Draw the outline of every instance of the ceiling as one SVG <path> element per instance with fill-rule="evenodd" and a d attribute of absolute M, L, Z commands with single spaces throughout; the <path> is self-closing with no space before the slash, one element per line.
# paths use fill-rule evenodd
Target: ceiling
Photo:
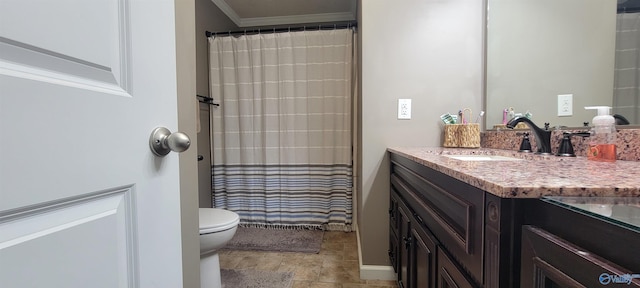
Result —
<path fill-rule="evenodd" d="M 239 27 L 272 26 L 279 25 L 309 23 L 340 22 L 356 21 L 356 0 L 210 0 L 217 6 Z"/>

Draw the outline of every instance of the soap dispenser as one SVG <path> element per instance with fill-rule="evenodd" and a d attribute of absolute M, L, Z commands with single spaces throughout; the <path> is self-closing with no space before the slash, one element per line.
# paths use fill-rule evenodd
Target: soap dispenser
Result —
<path fill-rule="evenodd" d="M 616 161 L 616 135 L 615 120 L 613 116 L 609 115 L 609 111 L 612 107 L 604 106 L 591 106 L 584 109 L 596 109 L 598 114 L 592 119 L 593 129 L 592 127 L 589 143 L 589 147 L 587 152 L 588 160 L 611 162 Z"/>

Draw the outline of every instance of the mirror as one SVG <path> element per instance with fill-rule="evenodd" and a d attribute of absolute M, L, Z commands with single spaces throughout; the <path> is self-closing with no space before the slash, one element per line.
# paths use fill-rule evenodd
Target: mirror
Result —
<path fill-rule="evenodd" d="M 579 127 L 596 116 L 593 110 L 584 110 L 584 106 L 613 106 L 612 114 L 621 114 L 633 124 L 640 124 L 638 76 L 639 49 L 635 49 L 640 42 L 639 13 L 617 14 L 618 2 L 628 5 L 639 0 L 489 0 L 487 6 L 486 75 L 486 129 L 492 129 L 494 125 L 503 123 L 503 110 L 512 107 L 516 113 L 531 113 L 533 122 L 541 126 L 548 121 L 552 127 L 559 126 Z M 616 37 L 616 28 L 627 34 Z M 563 103 L 571 108 L 569 112 L 562 108 Z M 572 114 L 568 116 L 557 116 L 560 114 Z M 561 97 L 557 95 L 573 95 Z"/>

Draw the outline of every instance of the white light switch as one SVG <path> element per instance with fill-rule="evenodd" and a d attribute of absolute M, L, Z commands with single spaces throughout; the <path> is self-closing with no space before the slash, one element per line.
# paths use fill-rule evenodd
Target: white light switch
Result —
<path fill-rule="evenodd" d="M 411 99 L 398 99 L 398 119 L 411 119 Z"/>
<path fill-rule="evenodd" d="M 558 95 L 558 116 L 572 116 L 572 109 L 573 103 L 572 99 L 573 95 L 571 94 L 561 94 L 563 95 Z"/>

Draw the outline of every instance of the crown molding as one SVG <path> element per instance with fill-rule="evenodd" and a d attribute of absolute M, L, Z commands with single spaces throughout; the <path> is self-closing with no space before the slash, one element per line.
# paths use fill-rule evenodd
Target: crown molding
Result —
<path fill-rule="evenodd" d="M 240 27 L 271 26 L 301 23 L 314 23 L 331 22 L 354 21 L 355 17 L 353 13 L 349 12 L 343 12 L 341 13 L 331 13 L 315 14 L 297 15 L 273 17 L 240 18 L 240 24 L 236 24 Z"/>
<path fill-rule="evenodd" d="M 223 13 L 229 17 L 231 21 L 233 21 L 238 27 L 241 20 L 241 19 L 233 9 L 223 0 L 211 0 Z"/>

